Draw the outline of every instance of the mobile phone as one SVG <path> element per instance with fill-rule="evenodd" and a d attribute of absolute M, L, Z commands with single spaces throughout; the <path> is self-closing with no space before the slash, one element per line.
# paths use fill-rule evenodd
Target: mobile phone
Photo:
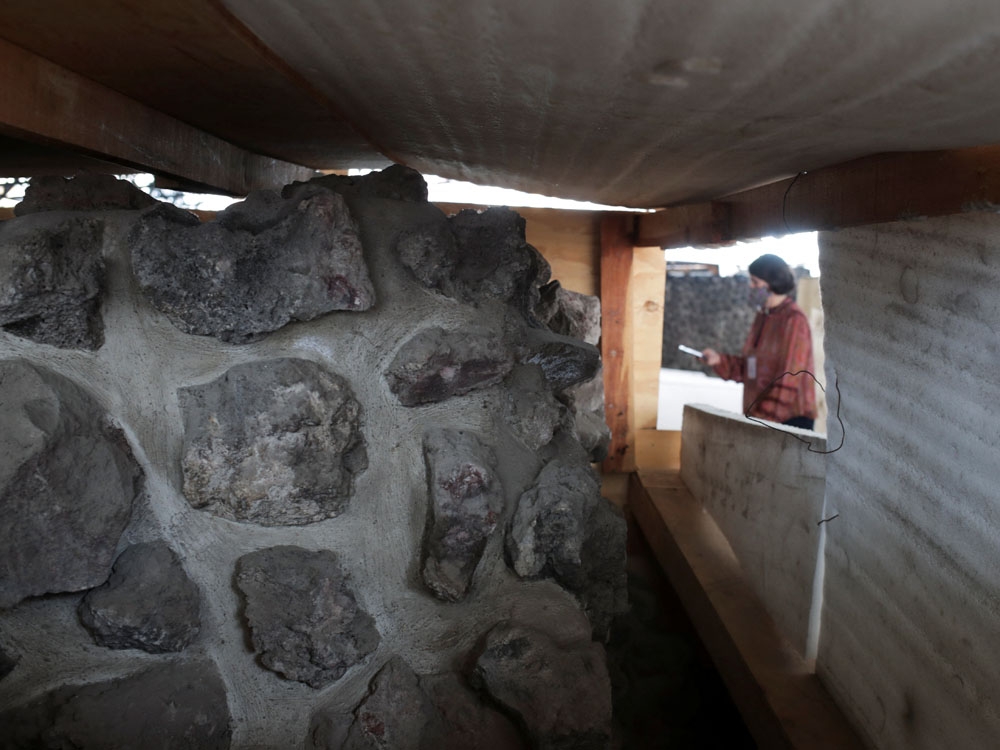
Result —
<path fill-rule="evenodd" d="M 703 358 L 703 352 L 693 348 L 683 345 L 679 345 L 678 349 L 683 352 L 699 358 Z"/>

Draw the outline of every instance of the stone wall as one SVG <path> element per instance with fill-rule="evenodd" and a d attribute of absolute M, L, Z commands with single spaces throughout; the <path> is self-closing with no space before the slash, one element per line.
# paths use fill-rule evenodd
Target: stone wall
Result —
<path fill-rule="evenodd" d="M 677 346 L 683 344 L 697 349 L 712 348 L 724 352 L 740 352 L 756 312 L 748 304 L 748 282 L 746 276 L 668 276 L 665 285 L 662 368 L 710 371 L 696 358 L 678 351 Z"/>
<path fill-rule="evenodd" d="M 611 745 L 610 687 L 602 640 L 625 603 L 625 525 L 589 466 L 608 446 L 599 400 L 598 303 L 550 282 L 547 263 L 524 239 L 524 221 L 507 208 L 447 216 L 426 201 L 426 187 L 417 172 L 395 167 L 361 178 L 328 177 L 255 194 L 206 223 L 109 178 L 37 179 L 0 234 L 0 513 L 0 747 L 600 748 Z"/>

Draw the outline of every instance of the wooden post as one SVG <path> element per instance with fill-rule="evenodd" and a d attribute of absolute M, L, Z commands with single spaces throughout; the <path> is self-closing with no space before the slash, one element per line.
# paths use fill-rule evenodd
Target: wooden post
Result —
<path fill-rule="evenodd" d="M 635 467 L 634 425 L 630 401 L 633 373 L 629 355 L 632 349 L 630 290 L 631 286 L 633 243 L 631 238 L 634 220 L 629 214 L 608 214 L 601 222 L 601 289 L 602 329 L 601 344 L 605 393 L 605 406 L 606 418 L 611 434 L 609 453 L 602 466 L 605 472 L 632 472 Z"/>

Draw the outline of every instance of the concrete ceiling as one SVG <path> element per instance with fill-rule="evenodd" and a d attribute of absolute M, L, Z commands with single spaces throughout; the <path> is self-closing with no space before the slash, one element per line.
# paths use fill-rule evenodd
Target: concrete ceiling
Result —
<path fill-rule="evenodd" d="M 880 152 L 948 149 L 1000 142 L 1000 4 L 993 0 L 620 0 L 153 0 L 6 0 L 0 6 L 0 36 L 15 46 L 254 154 L 328 170 L 402 162 L 426 173 L 615 205 L 654 207 L 717 197 L 820 167 Z M 0 135 L 48 145 L 60 139 L 0 121 Z M 0 169 L 25 159 L 0 141 Z M 17 84 L 10 70 L 1 74 L 5 86 Z"/>

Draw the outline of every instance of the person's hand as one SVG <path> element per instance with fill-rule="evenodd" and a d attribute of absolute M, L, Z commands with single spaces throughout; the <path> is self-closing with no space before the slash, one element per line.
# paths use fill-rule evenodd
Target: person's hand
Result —
<path fill-rule="evenodd" d="M 703 350 L 703 360 L 708 366 L 714 367 L 721 362 L 721 357 L 719 353 L 713 349 L 707 348 Z"/>

